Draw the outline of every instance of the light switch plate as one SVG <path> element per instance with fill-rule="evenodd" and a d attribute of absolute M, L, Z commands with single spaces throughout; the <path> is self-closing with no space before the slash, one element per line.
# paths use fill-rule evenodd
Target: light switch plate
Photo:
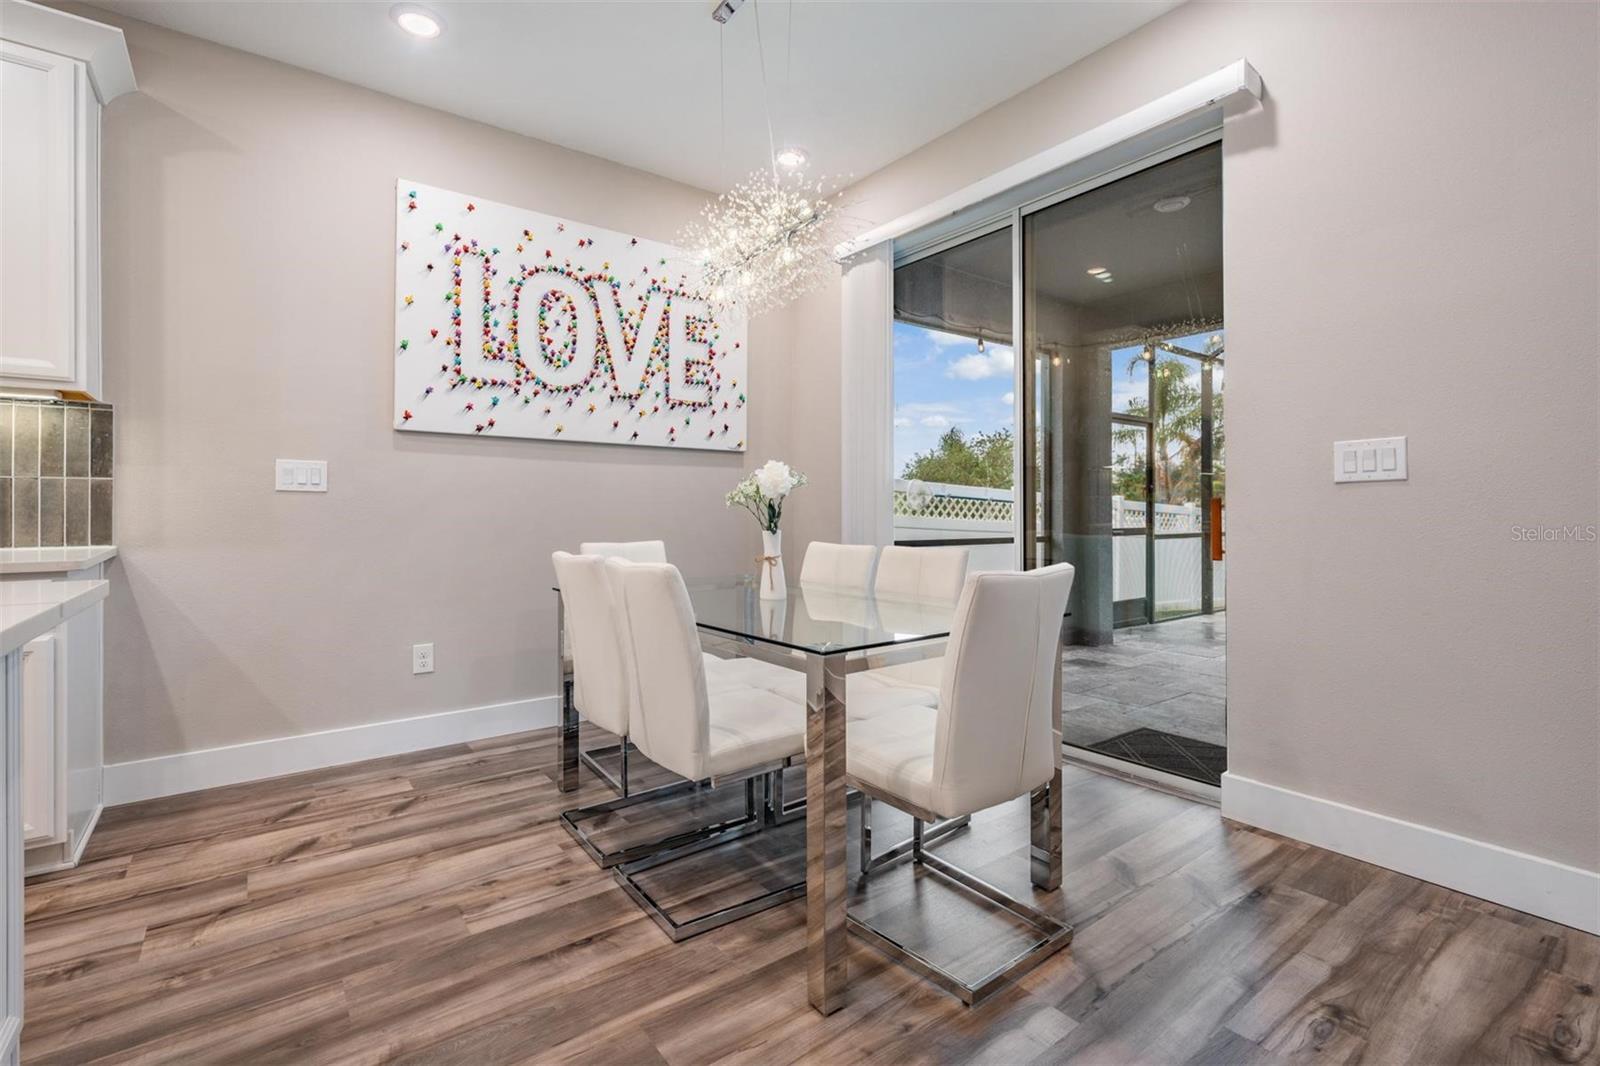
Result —
<path fill-rule="evenodd" d="M 1333 456 L 1333 470 L 1335 483 L 1404 480 L 1408 479 L 1406 436 L 1335 441 Z"/>
<path fill-rule="evenodd" d="M 275 490 L 282 492 L 326 492 L 328 486 L 327 461 L 307 460 L 277 459 L 275 470 Z"/>

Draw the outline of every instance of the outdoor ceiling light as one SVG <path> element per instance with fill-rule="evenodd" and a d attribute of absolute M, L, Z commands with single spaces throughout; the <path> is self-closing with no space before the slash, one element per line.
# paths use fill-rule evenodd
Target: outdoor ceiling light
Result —
<path fill-rule="evenodd" d="M 1086 273 L 1092 276 L 1098 277 L 1103 275 L 1110 274 L 1106 267 L 1095 266 L 1087 269 Z"/>
<path fill-rule="evenodd" d="M 401 3 L 393 6 L 390 11 L 391 18 L 397 25 L 408 33 L 419 38 L 431 39 L 439 36 L 443 29 L 443 21 L 438 15 L 419 5 L 410 3 Z"/>
<path fill-rule="evenodd" d="M 1153 205 L 1153 209 L 1159 213 L 1171 213 L 1180 211 L 1191 204 L 1191 198 L 1187 196 L 1173 196 L 1156 201 Z"/>
<path fill-rule="evenodd" d="M 796 146 L 786 146 L 778 150 L 774 157 L 774 161 L 780 166 L 789 170 L 793 170 L 803 167 L 808 161 L 808 154 L 803 148 Z"/>

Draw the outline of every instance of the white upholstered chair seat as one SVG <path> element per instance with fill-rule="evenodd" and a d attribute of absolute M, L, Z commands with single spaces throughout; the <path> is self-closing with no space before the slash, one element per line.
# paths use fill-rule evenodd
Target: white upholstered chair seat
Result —
<path fill-rule="evenodd" d="M 756 659 L 739 657 L 725 658 L 706 652 L 702 656 L 709 684 L 714 681 L 724 683 L 754 684 L 760 687 L 771 687 L 760 683 L 782 675 L 792 675 L 796 673 Z"/>
<path fill-rule="evenodd" d="M 804 749 L 805 719 L 804 705 L 767 690 L 748 686 L 734 686 L 709 691 L 709 732 L 705 764 L 706 776 L 714 777 L 741 772 L 755 766 L 802 754 Z"/>
<path fill-rule="evenodd" d="M 943 816 L 969 812 L 948 812 L 937 809 L 932 786 L 937 713 L 936 706 L 902 704 L 888 708 L 875 708 L 858 719 L 852 716 L 846 734 L 846 774 L 848 783 L 876 794 L 901 797 L 913 804 Z"/>
<path fill-rule="evenodd" d="M 873 670 L 850 675 L 847 679 L 846 716 L 849 722 L 885 714 L 893 714 L 903 707 L 937 708 L 939 695 L 937 681 L 931 686 L 907 682 L 891 674 Z"/>
<path fill-rule="evenodd" d="M 909 684 L 889 676 L 876 677 L 877 671 L 867 671 L 849 675 L 846 681 L 846 708 L 849 721 L 911 705 L 935 707 L 938 700 L 938 685 L 929 686 Z M 712 658 L 707 665 L 708 688 L 748 685 L 766 689 L 804 708 L 806 704 L 806 677 L 804 673 L 753 659 L 716 660 Z"/>
<path fill-rule="evenodd" d="M 888 666 L 866 671 L 852 679 L 880 685 L 886 687 L 902 687 L 931 690 L 936 700 L 944 669 L 944 656 L 940 655 L 922 660 Z"/>

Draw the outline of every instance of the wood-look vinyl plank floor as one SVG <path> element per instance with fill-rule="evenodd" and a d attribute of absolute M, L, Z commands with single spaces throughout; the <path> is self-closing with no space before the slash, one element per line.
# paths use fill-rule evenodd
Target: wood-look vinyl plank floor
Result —
<path fill-rule="evenodd" d="M 1600 1063 L 1600 938 L 1223 820 L 1214 809 L 1071 765 L 1064 772 L 1066 867 L 1062 891 L 1035 895 L 1028 882 L 1026 807 L 1019 803 L 986 812 L 937 847 L 948 859 L 1070 921 L 1078 931 L 1071 947 L 971 1010 L 859 942 L 851 942 L 851 989 L 843 1010 L 823 1019 L 806 1003 L 803 905 L 794 902 L 674 946 L 556 822 L 561 809 L 612 797 L 586 769 L 576 796 L 557 790 L 553 729 L 108 809 L 79 869 L 35 879 L 26 890 L 26 1063 L 617 1063 L 621 1064 L 792 1063 Z M 854 886 L 851 908 L 970 974 L 1008 953 L 1019 935 L 1014 922 L 904 863 Z M 651 891 L 677 911 L 716 907 L 803 875 L 803 824 L 797 822 L 647 873 Z M 743 796 L 737 790 L 660 810 L 632 810 L 605 825 L 621 841 L 640 840 L 709 811 L 738 812 Z M 873 835 L 883 849 L 910 830 L 905 818 L 876 804 Z M 637 782 L 664 783 L 665 773 L 633 756 Z"/>

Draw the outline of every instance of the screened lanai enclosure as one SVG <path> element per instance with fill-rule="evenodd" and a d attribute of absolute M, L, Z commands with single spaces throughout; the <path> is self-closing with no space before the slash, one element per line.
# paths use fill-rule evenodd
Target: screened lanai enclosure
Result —
<path fill-rule="evenodd" d="M 1224 390 L 1227 349 L 1223 310 L 1221 144 L 1201 137 L 1185 149 L 1031 201 L 970 230 L 900 256 L 895 272 L 897 428 L 933 406 L 913 400 L 936 373 L 967 382 L 935 417 L 948 420 L 965 452 L 941 436 L 938 453 L 896 454 L 896 539 L 906 543 L 969 543 L 975 565 L 1041 566 L 1068 561 L 1076 568 L 1064 662 L 1063 733 L 1070 752 L 1094 761 L 1108 759 L 1213 785 L 1226 767 L 1225 695 L 1226 507 Z M 987 381 L 1005 371 L 1004 418 L 984 422 Z M 902 349 L 917 353 L 923 332 L 930 346 L 964 353 L 952 361 L 901 359 Z"/>

